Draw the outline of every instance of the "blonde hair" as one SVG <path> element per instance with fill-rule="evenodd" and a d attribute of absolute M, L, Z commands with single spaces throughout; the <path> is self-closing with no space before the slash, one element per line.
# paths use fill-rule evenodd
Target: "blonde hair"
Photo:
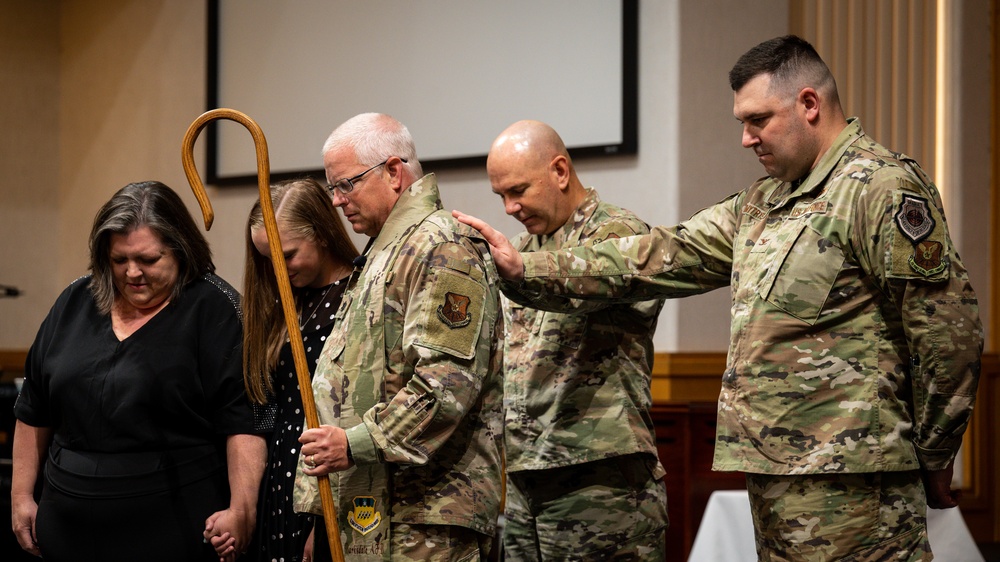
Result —
<path fill-rule="evenodd" d="M 274 268 L 269 256 L 260 255 L 253 244 L 252 233 L 264 225 L 259 199 L 250 210 L 245 232 L 246 246 L 243 295 L 242 304 L 244 320 L 243 353 L 243 373 L 247 393 L 252 402 L 263 404 L 275 393 L 271 373 L 276 368 L 281 349 L 287 338 L 287 329 L 279 302 L 279 294 Z M 270 193 L 277 220 L 286 228 L 316 242 L 328 252 L 330 259 L 348 265 L 359 253 L 349 237 L 326 189 L 314 180 L 307 178 L 280 182 L 271 187 Z M 301 309 L 295 289 L 296 308 Z"/>

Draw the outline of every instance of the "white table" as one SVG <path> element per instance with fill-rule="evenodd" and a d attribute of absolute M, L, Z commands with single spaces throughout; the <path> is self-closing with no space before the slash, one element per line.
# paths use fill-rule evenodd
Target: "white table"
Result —
<path fill-rule="evenodd" d="M 714 491 L 710 497 L 687 562 L 756 562 L 753 525 L 748 496 L 745 490 L 730 491 Z M 948 562 L 985 562 L 970 533 L 958 508 L 944 510 L 928 509 L 928 534 L 930 543 L 936 559 Z"/>

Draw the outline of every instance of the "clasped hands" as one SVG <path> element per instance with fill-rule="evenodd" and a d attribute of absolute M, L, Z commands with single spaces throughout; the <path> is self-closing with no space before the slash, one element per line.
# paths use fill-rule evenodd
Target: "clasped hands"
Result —
<path fill-rule="evenodd" d="M 231 508 L 214 513 L 206 519 L 206 525 L 203 534 L 206 541 L 210 543 L 218 555 L 221 562 L 232 562 L 246 551 L 254 530 L 256 514 L 253 510 Z"/>

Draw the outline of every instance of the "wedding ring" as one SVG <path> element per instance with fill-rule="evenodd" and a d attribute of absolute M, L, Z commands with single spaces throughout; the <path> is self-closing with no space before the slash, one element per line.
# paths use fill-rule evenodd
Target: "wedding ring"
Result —
<path fill-rule="evenodd" d="M 315 467 L 314 459 L 314 455 L 310 455 L 305 459 L 305 463 L 308 467 L 313 468 Z"/>

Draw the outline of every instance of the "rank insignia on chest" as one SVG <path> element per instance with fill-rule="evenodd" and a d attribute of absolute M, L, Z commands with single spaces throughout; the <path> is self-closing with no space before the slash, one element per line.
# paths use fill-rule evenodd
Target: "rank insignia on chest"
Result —
<path fill-rule="evenodd" d="M 467 325 L 471 322 L 471 314 L 467 311 L 471 300 L 468 296 L 450 292 L 446 292 L 444 298 L 444 303 L 438 306 L 437 311 L 438 316 L 444 324 L 453 329 L 463 327 Z"/>
<path fill-rule="evenodd" d="M 937 241 L 924 241 L 915 245 L 914 249 L 914 253 L 909 260 L 909 264 L 913 270 L 925 276 L 930 276 L 943 270 L 947 265 L 942 258 L 943 244 Z"/>
<path fill-rule="evenodd" d="M 903 197 L 902 202 L 895 216 L 896 223 L 900 231 L 910 240 L 915 243 L 922 241 L 932 232 L 935 226 L 935 221 L 932 217 L 926 200 L 921 198 L 907 195 Z"/>
<path fill-rule="evenodd" d="M 379 526 L 381 520 L 381 516 L 380 512 L 376 511 L 376 499 L 372 496 L 358 496 L 353 499 L 353 510 L 347 514 L 348 522 L 351 527 L 363 535 L 366 535 Z"/>

